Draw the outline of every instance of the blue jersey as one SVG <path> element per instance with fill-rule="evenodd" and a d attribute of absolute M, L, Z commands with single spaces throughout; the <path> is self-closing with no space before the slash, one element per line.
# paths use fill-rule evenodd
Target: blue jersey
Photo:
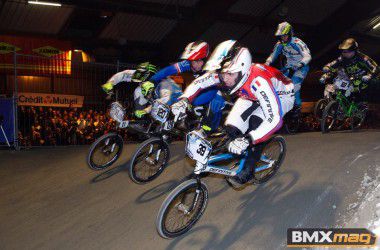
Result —
<path fill-rule="evenodd" d="M 190 61 L 186 60 L 179 62 L 166 67 L 160 70 L 154 75 L 150 78 L 150 81 L 157 83 L 166 78 L 169 76 L 175 75 L 180 73 L 187 72 L 191 71 L 191 66 Z"/>
<path fill-rule="evenodd" d="M 278 42 L 275 46 L 271 55 L 267 58 L 266 63 L 266 64 L 270 65 L 271 64 L 277 59 L 280 54 L 283 54 L 287 59 L 287 63 L 286 67 L 292 68 L 294 66 L 298 66 L 301 62 L 303 65 L 307 65 L 310 62 L 311 58 L 310 52 L 306 44 L 300 39 L 296 37 L 292 37 L 290 42 L 285 45 L 280 42 Z"/>

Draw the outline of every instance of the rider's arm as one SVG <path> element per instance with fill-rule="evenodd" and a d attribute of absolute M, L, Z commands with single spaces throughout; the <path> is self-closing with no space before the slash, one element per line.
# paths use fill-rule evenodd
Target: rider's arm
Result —
<path fill-rule="evenodd" d="M 213 86 L 215 86 L 221 82 L 217 73 L 205 73 L 205 74 L 201 76 L 196 79 L 188 86 L 184 92 L 185 93 L 179 97 L 181 98 L 185 98 L 192 102 L 202 91 L 203 90 Z"/>
<path fill-rule="evenodd" d="M 190 62 L 186 60 L 184 61 L 175 63 L 175 64 L 168 66 L 164 68 L 159 71 L 154 75 L 150 78 L 150 81 L 157 83 L 169 76 L 179 74 L 177 73 L 181 73 L 186 72 L 191 70 L 190 63 Z"/>
<path fill-rule="evenodd" d="M 261 124 L 255 129 L 249 132 L 249 135 L 253 143 L 256 144 L 267 140 L 278 128 L 282 126 L 282 122 L 281 105 L 279 98 L 272 88 L 270 84 L 265 79 L 261 77 L 256 77 L 254 81 L 253 87 L 257 89 L 255 93 L 265 117 Z"/>
<path fill-rule="evenodd" d="M 363 60 L 367 67 L 368 67 L 369 71 L 367 75 L 369 78 L 370 79 L 371 79 L 377 74 L 379 70 L 378 66 L 375 61 L 368 57 L 369 56 L 363 55 Z"/>
<path fill-rule="evenodd" d="M 266 64 L 269 65 L 271 65 L 278 57 L 281 53 L 283 48 L 283 46 L 279 41 L 275 46 L 272 53 L 270 55 L 266 60 Z"/>
<path fill-rule="evenodd" d="M 323 67 L 323 72 L 326 73 L 332 72 L 333 73 L 337 71 L 340 66 L 341 68 L 342 64 L 342 58 L 340 57 L 335 60 L 329 63 Z"/>
<path fill-rule="evenodd" d="M 111 92 L 114 87 L 115 86 L 121 82 L 131 82 L 133 74 L 134 74 L 135 70 L 124 70 L 113 75 L 106 83 L 102 85 L 103 90 L 108 93 Z"/>
<path fill-rule="evenodd" d="M 297 38 L 296 40 L 295 38 L 295 46 L 297 47 L 300 52 L 302 56 L 302 61 L 300 62 L 304 65 L 307 65 L 311 60 L 311 55 L 310 51 L 305 43 L 301 40 Z"/>

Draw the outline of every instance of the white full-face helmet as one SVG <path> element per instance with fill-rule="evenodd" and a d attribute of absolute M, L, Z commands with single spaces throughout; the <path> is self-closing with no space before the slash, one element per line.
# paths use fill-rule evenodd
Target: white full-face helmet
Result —
<path fill-rule="evenodd" d="M 252 62 L 252 58 L 251 54 L 247 48 L 243 47 L 242 47 L 237 50 L 233 56 L 230 61 L 225 62 L 221 71 L 223 73 L 239 73 L 236 82 L 233 86 L 229 87 L 229 94 L 232 94 L 239 90 L 247 80 L 250 74 L 250 71 Z"/>

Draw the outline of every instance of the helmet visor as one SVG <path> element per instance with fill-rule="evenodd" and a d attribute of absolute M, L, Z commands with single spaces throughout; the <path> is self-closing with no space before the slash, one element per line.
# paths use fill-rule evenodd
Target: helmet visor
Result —
<path fill-rule="evenodd" d="M 223 61 L 225 60 L 230 50 L 235 43 L 237 41 L 233 40 L 230 40 L 223 42 L 216 47 L 212 53 L 209 59 L 203 68 L 203 70 L 208 71 L 215 71 L 221 69 Z"/>

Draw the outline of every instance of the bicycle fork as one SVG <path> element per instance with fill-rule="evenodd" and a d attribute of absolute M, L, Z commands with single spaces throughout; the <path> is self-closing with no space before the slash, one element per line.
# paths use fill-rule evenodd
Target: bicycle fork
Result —
<path fill-rule="evenodd" d="M 199 175 L 196 175 L 197 186 L 195 192 L 196 193 L 194 197 L 190 207 L 187 207 L 184 203 L 184 196 L 181 201 L 181 202 L 178 206 L 178 210 L 182 212 L 186 215 L 190 214 L 196 206 L 198 202 L 199 196 L 202 191 L 201 188 L 201 183 Z"/>
<path fill-rule="evenodd" d="M 149 157 L 152 153 L 153 155 L 154 147 L 153 145 L 150 145 L 149 152 L 148 151 L 148 156 L 146 157 L 146 161 L 147 161 L 151 164 L 155 164 L 151 158 Z M 157 162 L 159 161 L 157 160 L 159 160 L 162 149 L 161 148 L 159 149 L 154 153 L 155 155 L 154 161 Z"/>

